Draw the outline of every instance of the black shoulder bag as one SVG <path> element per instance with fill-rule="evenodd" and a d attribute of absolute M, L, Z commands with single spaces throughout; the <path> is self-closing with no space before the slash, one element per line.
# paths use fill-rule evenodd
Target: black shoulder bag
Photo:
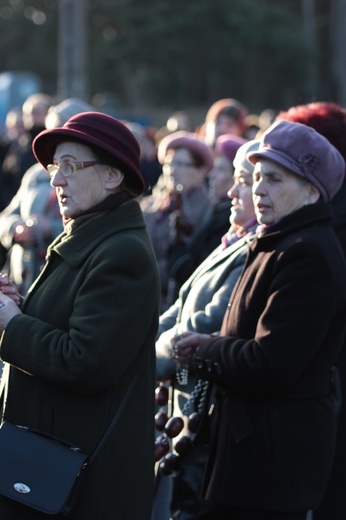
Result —
<path fill-rule="evenodd" d="M 137 376 L 130 384 L 111 422 L 93 454 L 89 455 L 59 439 L 23 426 L 15 425 L 5 421 L 0 428 L 0 494 L 24 505 L 50 515 L 62 514 L 66 516 L 70 513 L 79 490 L 83 475 L 102 448 L 118 420 L 136 382 Z"/>

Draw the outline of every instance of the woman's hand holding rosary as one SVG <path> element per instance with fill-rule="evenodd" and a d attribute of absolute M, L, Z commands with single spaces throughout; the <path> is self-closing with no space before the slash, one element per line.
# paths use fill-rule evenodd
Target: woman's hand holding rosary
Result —
<path fill-rule="evenodd" d="M 173 353 L 173 357 L 178 364 L 183 365 L 189 365 L 193 358 L 196 350 L 201 343 L 205 340 L 210 338 L 210 335 L 186 331 L 180 335 L 175 336 L 172 340 Z"/>

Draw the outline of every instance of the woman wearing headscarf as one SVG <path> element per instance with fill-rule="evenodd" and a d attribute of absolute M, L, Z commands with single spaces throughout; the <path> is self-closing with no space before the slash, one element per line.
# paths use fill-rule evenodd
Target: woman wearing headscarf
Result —
<path fill-rule="evenodd" d="M 335 439 L 336 421 L 332 397 L 332 369 L 342 345 L 346 322 L 346 263 L 341 248 L 332 226 L 332 213 L 328 201 L 337 193 L 344 179 L 345 167 L 343 157 L 326 139 L 312 128 L 302 124 L 280 121 L 272 125 L 262 136 L 259 149 L 247 156 L 255 166 L 253 177 L 253 197 L 256 215 L 259 223 L 258 236 L 251 244 L 244 269 L 231 296 L 218 337 L 186 333 L 175 341 L 176 361 L 183 364 L 191 363 L 198 376 L 216 383 L 216 405 L 212 420 L 211 450 L 204 485 L 204 498 L 215 508 L 211 515 L 200 518 L 248 520 L 305 520 L 308 510 L 316 508 L 323 498 L 332 466 Z"/>
<path fill-rule="evenodd" d="M 144 184 L 139 169 L 139 145 L 131 132 L 118 120 L 102 113 L 86 112 L 72 117 L 61 127 L 43 131 L 34 139 L 33 148 L 37 160 L 45 167 L 57 194 L 64 230 L 49 247 L 45 267 L 30 289 L 20 308 L 16 305 L 4 278 L 0 300 L 1 357 L 6 363 L 2 381 L 4 389 L 3 416 L 5 421 L 26 426 L 55 436 L 91 455 L 100 441 L 131 382 L 135 377 L 135 384 L 115 428 L 100 453 L 86 470 L 80 493 L 70 516 L 71 520 L 113 520 L 117 518 L 150 519 L 153 493 L 154 435 L 155 337 L 158 323 L 159 283 L 155 257 L 138 202 L 134 200 L 142 192 Z M 26 520 L 46 518 L 49 516 L 0 497 L 0 519 L 5 520 L 19 518 Z"/>

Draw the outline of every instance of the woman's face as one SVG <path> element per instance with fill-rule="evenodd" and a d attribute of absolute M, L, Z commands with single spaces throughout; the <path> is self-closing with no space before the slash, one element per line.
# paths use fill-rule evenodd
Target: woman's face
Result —
<path fill-rule="evenodd" d="M 109 192 L 106 188 L 107 166 L 98 164 L 84 168 L 75 170 L 70 176 L 64 177 L 59 170 L 52 179 L 51 184 L 56 190 L 61 216 L 68 218 L 72 218 L 98 204 L 108 196 Z M 93 161 L 97 159 L 91 149 L 87 146 L 82 144 L 71 142 L 64 142 L 57 145 L 53 160 L 55 164 L 65 162 Z"/>
<path fill-rule="evenodd" d="M 226 156 L 222 155 L 217 155 L 214 160 L 213 169 L 208 173 L 209 185 L 209 192 L 212 199 L 216 201 L 225 198 L 230 188 L 233 184 L 233 165 Z"/>
<path fill-rule="evenodd" d="M 304 179 L 292 173 L 280 165 L 268 159 L 262 159 L 256 163 L 253 176 L 253 200 L 257 219 L 260 224 L 271 225 L 283 217 L 297 210 L 303 206 L 315 202 L 318 198 L 318 194 L 317 189 Z"/>
<path fill-rule="evenodd" d="M 186 147 L 173 150 L 168 150 L 163 167 L 163 173 L 165 180 L 165 185 L 169 190 L 176 191 L 188 190 L 198 186 L 205 182 L 206 174 L 206 168 L 203 166 L 196 166 L 193 158 L 190 152 Z"/>
<path fill-rule="evenodd" d="M 234 181 L 233 186 L 229 189 L 228 194 L 232 201 L 230 220 L 230 224 L 241 227 L 256 216 L 255 215 L 252 197 L 252 174 L 236 167 L 233 177 Z"/>
<path fill-rule="evenodd" d="M 233 118 L 225 114 L 220 114 L 217 118 L 215 125 L 215 141 L 220 136 L 226 134 L 232 134 L 240 136 L 242 135 L 242 129 L 240 124 Z"/>

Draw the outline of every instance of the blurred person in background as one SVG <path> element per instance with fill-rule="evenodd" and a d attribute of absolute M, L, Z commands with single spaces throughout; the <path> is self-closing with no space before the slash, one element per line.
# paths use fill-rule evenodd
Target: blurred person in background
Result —
<path fill-rule="evenodd" d="M 14 148 L 20 144 L 18 144 L 25 131 L 23 123 L 22 107 L 14 107 L 7 112 L 4 125 L 4 132 L 0 139 L 0 212 L 3 208 L 3 203 L 1 202 L 2 196 L 1 194 L 3 189 L 5 192 L 5 186 L 3 186 L 3 171 L 2 166 L 10 147 Z M 7 249 L 0 244 L 0 267 L 5 262 Z M 5 201 L 5 196 L 3 198 Z"/>
<path fill-rule="evenodd" d="M 189 257 L 187 253 L 189 245 L 198 231 L 201 221 L 211 205 L 210 199 L 207 188 L 206 178 L 213 164 L 213 152 L 199 137 L 190 132 L 180 131 L 168 135 L 162 139 L 158 147 L 158 159 L 162 166 L 162 174 L 151 195 L 144 197 L 141 201 L 141 207 L 146 221 L 149 234 L 152 240 L 160 271 L 162 291 L 162 310 L 175 301 L 180 287 L 190 274 L 185 272 L 185 264 Z"/>
<path fill-rule="evenodd" d="M 139 143 L 141 151 L 140 166 L 142 175 L 144 179 L 145 185 L 143 196 L 150 195 L 154 186 L 155 186 L 162 171 L 162 167 L 157 158 L 157 146 L 155 140 L 155 134 L 156 132 L 154 128 L 145 126 L 139 123 L 124 121 L 124 122 L 134 135 Z"/>
<path fill-rule="evenodd" d="M 19 146 L 19 143 L 22 137 L 25 133 L 25 130 L 23 122 L 23 115 L 21 107 L 14 107 L 7 112 L 4 125 L 4 129 L 3 134 L 1 137 L 0 160 L 1 166 L 8 151 L 11 146 L 14 147 L 15 145 Z M 22 138 L 25 140 L 25 137 Z"/>
<path fill-rule="evenodd" d="M 259 130 L 256 138 L 260 138 L 263 133 L 271 126 L 276 119 L 277 114 L 278 116 L 278 112 L 276 109 L 270 108 L 265 108 L 259 113 L 258 118 Z"/>
<path fill-rule="evenodd" d="M 157 131 L 155 135 L 155 139 L 158 144 L 162 138 L 171 133 L 174 133 L 178 131 L 185 131 L 194 133 L 196 130 L 196 126 L 193 118 L 189 111 L 179 110 L 171 113 L 168 117 L 164 126 L 160 127 Z"/>
<path fill-rule="evenodd" d="M 251 139 L 260 138 L 264 132 L 275 120 L 278 113 L 276 109 L 268 108 L 263 110 L 258 114 L 250 114 L 245 118 L 245 122 L 246 128 L 244 132 L 244 138 Z"/>
<path fill-rule="evenodd" d="M 214 159 L 213 166 L 208 175 L 208 190 L 211 201 L 211 206 L 205 215 L 197 233 L 190 245 L 191 263 L 191 272 L 216 248 L 220 241 L 222 236 L 226 233 L 229 227 L 229 214 L 232 203 L 228 193 L 233 181 L 234 164 L 233 164 L 237 151 L 242 145 L 246 143 L 246 140 L 238 136 L 231 134 L 223 134 L 217 139 L 214 151 Z"/>
<path fill-rule="evenodd" d="M 260 129 L 259 122 L 259 118 L 257 114 L 250 114 L 245 117 L 245 129 L 243 134 L 244 138 L 248 139 L 249 140 L 256 139 L 258 135 Z"/>
<path fill-rule="evenodd" d="M 214 151 L 214 159 L 213 166 L 208 175 L 208 180 L 209 192 L 213 206 L 222 201 L 229 200 L 227 193 L 230 188 L 230 182 L 232 182 L 234 169 L 233 161 L 240 146 L 246 143 L 246 140 L 236 135 L 230 134 L 223 134 L 217 139 Z"/>
<path fill-rule="evenodd" d="M 53 98 L 45 93 L 36 93 L 29 96 L 24 102 L 22 106 L 22 119 L 24 130 L 20 138 L 16 138 L 11 142 L 2 164 L 2 174 L 0 194 L 0 210 L 4 209 L 9 203 L 19 188 L 23 175 L 32 165 L 37 162 L 32 151 L 32 144 L 33 140 L 41 131 L 45 129 L 45 119 L 49 109 L 53 104 Z"/>
<path fill-rule="evenodd" d="M 4 137 L 9 143 L 13 141 L 19 140 L 23 134 L 24 134 L 25 130 L 23 122 L 23 113 L 21 107 L 15 107 L 8 111 L 6 115 L 5 124 L 5 130 Z"/>
<path fill-rule="evenodd" d="M 212 105 L 207 112 L 204 123 L 201 127 L 199 131 L 208 145 L 214 148 L 217 140 L 220 135 L 227 134 L 237 135 L 243 138 L 246 127 L 246 117 L 248 113 L 247 107 L 237 100 L 229 98 L 219 100 Z"/>
<path fill-rule="evenodd" d="M 187 111 L 181 111 L 176 111 L 172 113 L 168 118 L 166 124 L 167 129 L 171 133 L 182 130 L 190 132 L 195 132 L 196 126 L 194 120 L 191 114 Z"/>
<path fill-rule="evenodd" d="M 0 242 L 6 253 L 3 262 L 2 270 L 8 274 L 17 287 L 20 293 L 24 296 L 44 265 L 48 245 L 63 230 L 63 226 L 55 190 L 51 186 L 49 177 L 40 163 L 36 163 L 27 170 L 23 177 L 18 191 L 9 204 L 0 214 Z M 45 121 L 45 127 L 49 129 L 61 126 L 71 117 L 81 112 L 92 110 L 92 106 L 85 101 L 75 98 L 67 98 L 60 103 L 49 108 Z"/>

